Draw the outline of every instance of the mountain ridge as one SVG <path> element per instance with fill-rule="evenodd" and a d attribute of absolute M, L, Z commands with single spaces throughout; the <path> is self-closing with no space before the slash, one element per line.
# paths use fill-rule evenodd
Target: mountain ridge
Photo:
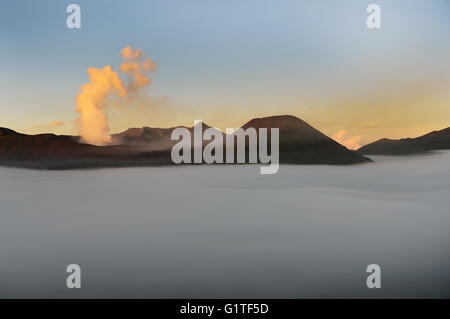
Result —
<path fill-rule="evenodd" d="M 450 126 L 441 130 L 435 130 L 415 138 L 409 138 L 393 139 L 383 138 L 368 144 L 358 149 L 357 152 L 363 155 L 405 155 L 444 149 L 450 149 Z"/>
<path fill-rule="evenodd" d="M 177 142 L 170 139 L 173 128 L 158 128 L 144 127 L 142 128 L 131 128 L 119 133 L 112 135 L 112 144 L 107 146 L 96 146 L 79 142 L 79 137 L 75 136 L 47 134 L 29 135 L 24 135 L 8 129 L 4 129 L 5 135 L 0 135 L 0 164 L 12 166 L 51 169 L 59 169 L 95 167 L 140 166 L 169 165 L 173 163 L 170 155 L 172 146 Z M 311 126 L 303 120 L 293 116 L 284 115 L 251 119 L 242 126 L 243 130 L 251 126 L 258 130 L 263 127 L 268 127 L 268 141 L 270 142 L 270 128 L 279 127 L 280 163 L 299 164 L 352 164 L 370 162 L 370 159 L 346 148 Z M 202 131 L 211 127 L 202 122 Z M 192 133 L 195 127 L 180 126 L 187 129 Z M 204 141 L 204 145 L 210 142 Z M 221 132 L 224 138 L 225 133 Z"/>

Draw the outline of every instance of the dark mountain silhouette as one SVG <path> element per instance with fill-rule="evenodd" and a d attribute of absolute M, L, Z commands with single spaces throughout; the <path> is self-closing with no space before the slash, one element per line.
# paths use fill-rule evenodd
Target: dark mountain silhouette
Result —
<path fill-rule="evenodd" d="M 0 137 L 3 136 L 7 136 L 20 135 L 24 135 L 13 130 L 6 128 L 0 127 Z"/>
<path fill-rule="evenodd" d="M 450 149 L 450 127 L 441 130 L 432 132 L 416 138 L 406 138 L 395 140 L 384 138 L 364 146 L 357 150 L 358 153 L 366 155 L 372 154 L 373 155 L 377 154 L 384 155 L 404 155 L 429 151 L 433 150 Z"/>
<path fill-rule="evenodd" d="M 133 128 L 117 134 L 112 134 L 112 146 L 96 146 L 78 142 L 80 137 L 72 136 L 60 136 L 52 134 L 27 135 L 18 133 L 8 129 L 0 129 L 0 164 L 12 166 L 48 169 L 60 169 L 90 167 L 168 165 L 172 162 L 170 154 L 172 146 L 178 141 L 171 141 L 171 134 L 174 128 L 156 128 L 145 127 L 141 128 Z M 263 127 L 278 127 L 280 134 L 280 163 L 305 164 L 348 164 L 369 162 L 369 159 L 349 150 L 296 117 L 290 116 L 275 116 L 263 118 L 254 119 L 245 124 L 242 129 L 253 127 L 257 130 Z M 210 127 L 202 123 L 202 131 Z M 270 142 L 270 128 L 267 140 Z M 193 132 L 194 128 L 190 127 L 189 131 Z"/>
<path fill-rule="evenodd" d="M 276 116 L 252 119 L 241 127 L 245 129 L 253 126 L 258 132 L 259 128 L 279 128 L 280 163 L 305 164 L 348 164 L 370 162 L 370 159 L 362 156 L 355 152 L 348 149 L 327 136 L 297 117 L 286 115 L 282 116 Z M 270 129 L 268 131 L 268 141 L 270 141 Z"/>

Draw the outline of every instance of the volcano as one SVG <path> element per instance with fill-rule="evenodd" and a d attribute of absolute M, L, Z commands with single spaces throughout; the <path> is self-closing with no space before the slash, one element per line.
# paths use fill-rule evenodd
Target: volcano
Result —
<path fill-rule="evenodd" d="M 370 162 L 369 158 L 364 157 L 353 151 L 348 149 L 302 120 L 294 116 L 286 115 L 252 119 L 241 127 L 245 129 L 252 127 L 258 131 L 261 128 L 279 128 L 280 163 L 301 164 L 350 164 Z M 268 129 L 268 134 L 270 137 L 270 129 Z"/>

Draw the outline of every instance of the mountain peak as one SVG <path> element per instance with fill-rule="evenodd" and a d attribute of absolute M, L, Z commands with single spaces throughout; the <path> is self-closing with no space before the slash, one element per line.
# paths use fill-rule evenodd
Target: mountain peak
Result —
<path fill-rule="evenodd" d="M 280 162 L 286 163 L 309 164 L 344 164 L 370 162 L 371 160 L 358 154 L 349 150 L 299 118 L 291 115 L 281 115 L 279 116 L 272 116 L 252 119 L 242 126 L 243 129 L 252 128 L 258 130 L 262 128 L 267 128 L 269 137 L 271 134 L 271 129 L 275 128 L 279 128 L 279 138 Z"/>

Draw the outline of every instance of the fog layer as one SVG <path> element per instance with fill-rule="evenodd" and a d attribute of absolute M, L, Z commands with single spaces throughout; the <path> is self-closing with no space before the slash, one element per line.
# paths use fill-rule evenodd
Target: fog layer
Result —
<path fill-rule="evenodd" d="M 298 166 L 282 165 L 276 175 L 259 175 L 259 165 L 161 167 L 58 171 L 41 171 L 0 167 L 0 298 L 50 297 L 69 298 L 114 297 L 163 298 L 278 298 L 329 297 L 371 298 L 450 297 L 450 152 L 435 152 L 428 155 L 401 157 L 373 156 L 375 163 L 347 166 Z M 80 264 L 82 271 L 82 288 L 69 290 L 66 286 L 66 266 L 73 263 Z M 373 263 L 381 265 L 381 289 L 366 288 L 366 266 Z"/>

